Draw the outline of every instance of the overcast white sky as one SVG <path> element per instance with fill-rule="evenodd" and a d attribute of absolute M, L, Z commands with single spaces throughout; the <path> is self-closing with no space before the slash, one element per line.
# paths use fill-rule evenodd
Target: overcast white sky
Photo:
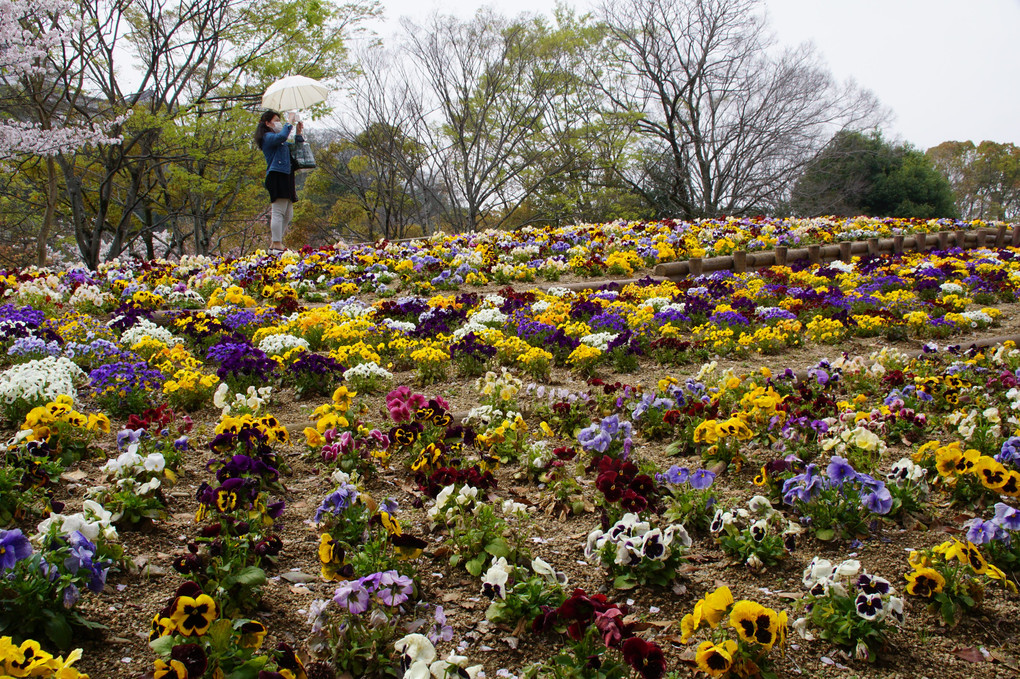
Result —
<path fill-rule="evenodd" d="M 838 79 L 854 78 L 860 85 L 872 90 L 895 115 L 886 133 L 924 149 L 948 140 L 1020 142 L 1020 0 L 766 0 L 771 26 L 782 43 L 814 42 Z M 484 5 L 511 16 L 522 12 L 548 12 L 553 4 L 550 0 L 382 0 L 387 19 L 375 29 L 385 39 L 396 31 L 401 16 L 420 20 L 435 11 L 466 17 Z M 565 4 L 584 12 L 596 4 L 590 0 L 565 0 Z"/>

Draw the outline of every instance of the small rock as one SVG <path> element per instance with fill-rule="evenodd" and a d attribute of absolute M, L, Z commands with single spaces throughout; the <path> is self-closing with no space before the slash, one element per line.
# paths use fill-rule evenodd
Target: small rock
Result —
<path fill-rule="evenodd" d="M 79 470 L 78 471 L 66 472 L 60 475 L 60 479 L 69 482 L 79 482 L 85 480 L 87 476 L 86 472 Z"/>
<path fill-rule="evenodd" d="M 149 564 L 139 570 L 144 577 L 161 577 L 166 575 L 167 573 L 166 569 L 160 566 L 152 564 Z"/>
<path fill-rule="evenodd" d="M 309 583 L 317 581 L 318 577 L 301 572 L 287 572 L 280 575 L 280 578 L 292 583 Z"/>

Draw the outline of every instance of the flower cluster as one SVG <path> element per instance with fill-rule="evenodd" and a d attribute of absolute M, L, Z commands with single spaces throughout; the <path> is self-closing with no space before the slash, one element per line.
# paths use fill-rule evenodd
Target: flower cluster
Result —
<path fill-rule="evenodd" d="M 0 675 L 14 677 L 69 679 L 89 679 L 72 666 L 83 656 L 80 647 L 66 656 L 54 656 L 43 649 L 38 641 L 27 639 L 19 645 L 15 644 L 10 636 L 0 637 Z"/>
<path fill-rule="evenodd" d="M 622 675 L 628 667 L 636 671 L 645 679 L 660 679 L 666 672 L 665 654 L 659 646 L 636 635 L 635 625 L 625 619 L 629 611 L 627 605 L 612 602 L 603 594 L 588 595 L 581 589 L 577 589 L 557 608 L 542 606 L 542 613 L 532 621 L 533 632 L 546 632 L 557 631 L 566 635 L 569 646 L 548 661 L 549 665 L 576 668 L 590 667 L 593 662 L 608 676 Z M 537 667 L 536 675 L 541 672 L 542 667 Z"/>
<path fill-rule="evenodd" d="M 859 534 L 866 534 L 871 516 L 887 514 L 891 510 L 893 502 L 891 493 L 882 482 L 869 475 L 857 471 L 843 458 L 834 455 L 823 473 L 815 464 L 808 464 L 805 471 L 786 480 L 782 487 L 782 498 L 784 503 L 793 507 L 819 539 L 830 540 L 836 537 L 851 538 Z"/>
<path fill-rule="evenodd" d="M 979 607 L 983 599 L 985 587 L 992 583 L 996 583 L 1015 594 L 1017 588 L 998 567 L 988 563 L 978 547 L 969 541 L 964 543 L 954 538 L 930 549 L 910 552 L 908 562 L 912 569 L 904 576 L 907 582 L 906 593 L 923 601 L 932 613 L 938 615 L 946 625 L 953 626 L 959 622 L 962 615 Z"/>
<path fill-rule="evenodd" d="M 775 647 L 785 646 L 787 630 L 787 615 L 785 611 L 778 612 L 751 600 L 735 601 L 728 587 L 723 586 L 708 594 L 696 603 L 693 612 L 685 615 L 681 621 L 682 640 L 685 644 L 696 634 L 707 629 L 708 639 L 699 644 L 695 657 L 698 668 L 712 677 L 752 677 L 766 672 L 770 669 L 769 652 Z"/>
<path fill-rule="evenodd" d="M 649 521 L 641 521 L 637 514 L 627 513 L 606 531 L 595 529 L 588 534 L 584 557 L 590 560 L 598 558 L 615 576 L 614 585 L 620 589 L 631 589 L 639 584 L 652 583 L 664 586 L 672 582 L 680 565 L 684 562 L 686 553 L 693 543 L 683 525 L 668 524 L 664 527 L 653 527 Z"/>
<path fill-rule="evenodd" d="M 774 509 L 767 498 L 757 495 L 750 499 L 747 508 L 739 507 L 732 511 L 717 509 L 710 527 L 723 551 L 742 562 L 752 570 L 774 565 L 795 548 L 795 537 L 801 530 L 799 526 L 788 521 L 781 513 Z"/>
<path fill-rule="evenodd" d="M 90 374 L 89 394 L 108 411 L 120 416 L 139 413 L 151 406 L 152 394 L 161 392 L 165 377 L 157 370 L 152 369 L 144 362 L 122 362 L 118 361 L 95 368 Z"/>
<path fill-rule="evenodd" d="M 858 560 L 848 560 L 835 564 L 826 559 L 814 557 L 803 573 L 803 583 L 808 592 L 799 604 L 805 614 L 792 625 L 799 635 L 808 640 L 815 639 L 812 630 L 817 630 L 821 638 L 851 650 L 857 658 L 874 662 L 887 647 L 889 633 L 904 620 L 903 600 L 895 594 L 895 590 L 889 581 L 863 571 Z"/>

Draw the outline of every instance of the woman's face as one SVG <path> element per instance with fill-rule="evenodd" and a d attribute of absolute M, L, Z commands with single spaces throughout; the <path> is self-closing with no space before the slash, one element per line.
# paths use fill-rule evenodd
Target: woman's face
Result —
<path fill-rule="evenodd" d="M 282 122 L 280 116 L 278 115 L 274 115 L 272 119 L 271 119 L 268 124 L 271 128 L 275 128 L 276 124 Z"/>

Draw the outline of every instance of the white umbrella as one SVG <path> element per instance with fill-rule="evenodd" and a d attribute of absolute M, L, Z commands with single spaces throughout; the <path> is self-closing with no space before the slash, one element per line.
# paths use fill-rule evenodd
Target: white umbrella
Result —
<path fill-rule="evenodd" d="M 269 86 L 263 96 L 262 101 L 263 107 L 280 111 L 303 109 L 326 100 L 329 90 L 326 86 L 314 79 L 299 75 L 286 77 L 276 81 Z"/>

